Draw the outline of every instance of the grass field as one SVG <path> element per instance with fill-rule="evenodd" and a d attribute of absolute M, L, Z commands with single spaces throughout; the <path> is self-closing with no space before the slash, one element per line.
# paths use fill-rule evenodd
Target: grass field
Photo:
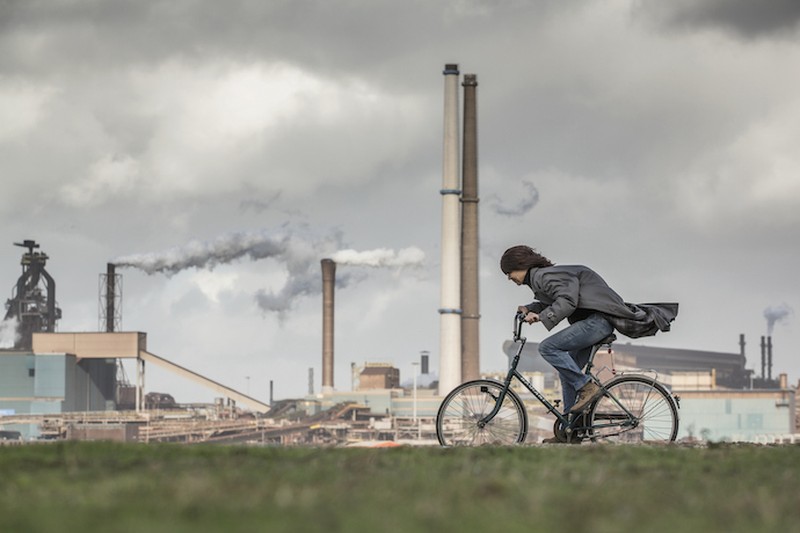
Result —
<path fill-rule="evenodd" d="M 414 448 L 375 449 L 259 448 L 221 446 L 144 445 L 72 442 L 43 445 L 0 447 L 0 532 L 123 532 L 282 531 L 315 532 L 471 531 L 659 532 L 714 531 L 735 532 L 800 531 L 800 447 L 714 446 L 707 448 L 605 446 L 564 446 L 466 449 Z"/>

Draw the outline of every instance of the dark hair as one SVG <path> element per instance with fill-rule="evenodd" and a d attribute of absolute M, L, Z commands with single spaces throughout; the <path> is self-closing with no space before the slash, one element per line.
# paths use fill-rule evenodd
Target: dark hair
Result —
<path fill-rule="evenodd" d="M 508 274 L 513 271 L 520 270 L 528 270 L 535 267 L 542 267 L 553 266 L 552 262 L 529 246 L 521 245 L 517 245 L 506 250 L 503 254 L 500 261 L 500 267 L 504 274 Z"/>

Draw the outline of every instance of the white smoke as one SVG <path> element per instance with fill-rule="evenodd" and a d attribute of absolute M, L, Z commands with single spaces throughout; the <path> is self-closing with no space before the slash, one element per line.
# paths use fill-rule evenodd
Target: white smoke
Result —
<path fill-rule="evenodd" d="M 6 319 L 0 322 L 0 348 L 13 348 L 14 346 L 20 339 L 18 328 L 19 323 L 16 317 L 11 317 L 13 318 Z"/>
<path fill-rule="evenodd" d="M 384 248 L 363 252 L 350 249 L 335 251 L 343 247 L 340 233 L 333 233 L 322 237 L 286 226 L 277 230 L 264 230 L 256 232 L 237 232 L 221 236 L 209 242 L 193 241 L 184 246 L 173 248 L 162 252 L 130 255 L 117 258 L 111 262 L 119 267 L 137 268 L 149 274 L 162 273 L 169 276 L 189 268 L 208 269 L 246 257 L 255 260 L 271 258 L 284 265 L 288 273 L 287 282 L 277 291 L 259 290 L 254 297 L 261 311 L 277 313 L 283 319 L 298 297 L 321 294 L 322 288 L 320 262 L 322 258 L 330 257 L 339 264 L 389 268 L 421 265 L 426 255 L 417 247 L 408 247 L 397 252 Z M 345 287 L 354 280 L 363 279 L 363 274 L 337 272 L 336 287 Z"/>
<path fill-rule="evenodd" d="M 321 294 L 322 286 L 319 258 L 315 256 L 314 261 L 307 263 L 299 263 L 293 266 L 289 265 L 289 278 L 283 288 L 278 293 L 269 293 L 263 290 L 259 291 L 255 298 L 260 308 L 265 311 L 277 312 L 280 318 L 284 318 L 296 298 L 300 296 L 310 296 Z M 423 265 L 425 254 L 421 249 L 414 247 L 410 247 L 397 251 L 384 248 L 361 252 L 351 249 L 341 250 L 329 256 L 337 265 L 364 266 L 375 268 L 383 268 L 414 267 Z M 353 280 L 360 281 L 365 275 L 351 272 L 343 272 L 338 268 L 336 275 L 336 288 L 346 288 Z"/>
<path fill-rule="evenodd" d="M 767 332 L 768 336 L 772 336 L 775 324 L 780 323 L 785 321 L 794 314 L 793 309 L 783 302 L 782 304 L 775 306 L 769 306 L 764 310 L 763 314 L 767 321 Z"/>
<path fill-rule="evenodd" d="M 493 195 L 488 198 L 490 207 L 496 214 L 508 217 L 517 217 L 522 216 L 531 210 L 539 202 L 539 193 L 534 184 L 526 179 L 521 182 L 525 189 L 525 193 L 514 207 L 505 205 L 497 195 Z"/>
<path fill-rule="evenodd" d="M 420 249 L 416 247 L 408 247 L 395 252 L 394 250 L 383 248 L 367 251 L 360 252 L 350 249 L 342 250 L 335 253 L 331 258 L 336 263 L 341 265 L 366 266 L 375 268 L 390 267 L 421 266 L 424 262 L 425 256 L 424 252 Z"/>
<path fill-rule="evenodd" d="M 120 257 L 111 262 L 119 267 L 129 267 L 141 269 L 149 274 L 160 273 L 171 275 L 191 267 L 213 269 L 216 265 L 225 264 L 244 257 L 254 260 L 274 258 L 290 263 L 302 262 L 316 248 L 332 250 L 337 248 L 339 237 L 333 236 L 321 239 L 314 239 L 300 234 L 296 231 L 285 227 L 277 230 L 264 230 L 256 232 L 236 232 L 221 236 L 209 242 L 192 241 L 183 246 L 156 253 L 137 254 Z"/>

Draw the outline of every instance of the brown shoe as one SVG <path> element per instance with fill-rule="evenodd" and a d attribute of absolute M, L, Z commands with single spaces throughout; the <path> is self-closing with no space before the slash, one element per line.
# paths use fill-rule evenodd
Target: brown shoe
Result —
<path fill-rule="evenodd" d="M 570 413 L 575 414 L 582 412 L 582 411 L 603 394 L 603 389 L 592 381 L 590 381 L 577 391 L 577 395 L 576 402 L 570 410 Z"/>

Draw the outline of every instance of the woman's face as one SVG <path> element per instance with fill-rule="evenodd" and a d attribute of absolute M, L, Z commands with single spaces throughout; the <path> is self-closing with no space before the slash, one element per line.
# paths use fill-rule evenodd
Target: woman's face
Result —
<path fill-rule="evenodd" d="M 522 285 L 527 274 L 527 270 L 515 270 L 510 272 L 509 272 L 507 276 L 509 280 L 513 281 L 518 285 Z"/>

